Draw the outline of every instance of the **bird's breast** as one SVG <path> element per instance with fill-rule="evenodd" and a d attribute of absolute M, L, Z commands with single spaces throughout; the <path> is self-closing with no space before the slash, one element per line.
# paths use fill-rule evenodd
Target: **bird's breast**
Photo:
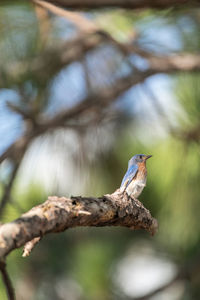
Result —
<path fill-rule="evenodd" d="M 136 198 L 140 195 L 146 184 L 146 178 L 142 178 L 144 179 L 136 179 L 132 180 L 132 182 L 127 186 L 126 191 L 128 195 L 131 195 Z"/>
<path fill-rule="evenodd" d="M 143 163 L 139 163 L 138 166 L 138 171 L 136 177 L 136 179 L 141 180 L 146 180 L 147 172 L 146 166 L 145 162 L 141 162 Z"/>

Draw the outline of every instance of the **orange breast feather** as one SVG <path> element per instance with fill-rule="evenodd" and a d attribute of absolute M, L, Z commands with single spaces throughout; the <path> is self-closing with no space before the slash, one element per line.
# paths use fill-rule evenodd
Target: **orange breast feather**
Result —
<path fill-rule="evenodd" d="M 140 162 L 142 163 L 138 163 L 138 168 L 137 177 L 135 177 L 139 180 L 144 179 L 142 178 L 146 177 L 147 173 L 146 166 L 146 162 Z"/>

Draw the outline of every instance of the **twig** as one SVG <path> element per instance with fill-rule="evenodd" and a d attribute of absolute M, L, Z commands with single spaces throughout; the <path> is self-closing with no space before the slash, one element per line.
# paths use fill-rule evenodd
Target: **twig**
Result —
<path fill-rule="evenodd" d="M 79 226 L 94 226 L 98 227 L 109 226 L 121 226 L 133 229 L 144 229 L 151 233 L 152 235 L 156 233 L 158 226 L 157 221 L 153 218 L 148 210 L 136 199 L 129 198 L 126 194 L 121 194 L 118 190 L 114 193 L 97 198 L 82 197 L 80 196 L 68 198 L 62 197 L 60 198 L 55 196 L 49 197 L 47 201 L 40 205 L 36 206 L 16 220 L 10 223 L 4 224 L 0 226 L 0 258 L 4 258 L 11 251 L 24 245 L 28 242 L 35 238 L 39 238 L 49 233 L 56 233 L 61 232 L 67 229 Z"/>
<path fill-rule="evenodd" d="M 7 296 L 8 296 L 8 300 L 15 300 L 15 295 L 14 288 L 13 288 L 11 280 L 8 273 L 6 269 L 6 263 L 2 261 L 0 261 L 0 269 L 2 276 L 3 281 L 6 288 Z"/>
<path fill-rule="evenodd" d="M 22 256 L 25 257 L 29 256 L 32 250 L 35 246 L 41 239 L 41 237 L 37 237 L 33 239 L 25 244 Z"/>
<path fill-rule="evenodd" d="M 33 129 L 30 131 L 25 131 L 24 135 L 22 136 L 16 141 L 7 149 L 4 151 L 0 157 L 0 164 L 6 159 L 10 159 L 17 162 L 20 162 L 29 144 L 32 140 L 37 134 L 37 131 Z"/>
<path fill-rule="evenodd" d="M 67 10 L 58 7 L 45 1 L 39 0 L 32 0 L 35 4 L 40 6 L 59 16 L 66 18 L 71 22 L 81 31 L 85 31 L 89 32 L 96 31 L 97 29 L 96 25 L 91 21 L 85 18 L 80 14 L 76 12 L 67 11 Z"/>
<path fill-rule="evenodd" d="M 51 26 L 50 19 L 48 13 L 48 11 L 44 8 L 40 6 L 36 5 L 35 6 L 35 13 L 38 20 L 39 31 L 40 39 L 39 47 L 43 49 L 46 44 L 46 42 L 48 41 L 50 30 L 51 32 Z"/>
<path fill-rule="evenodd" d="M 23 109 L 19 106 L 14 104 L 14 103 L 7 101 L 7 103 L 6 104 L 9 109 L 14 112 L 20 115 L 21 115 L 21 117 L 25 120 L 30 120 L 33 125 L 37 125 L 36 124 L 34 113 L 33 111 L 28 111 L 27 109 L 27 111 Z"/>
<path fill-rule="evenodd" d="M 2 198 L 1 197 L 0 208 L 0 218 L 2 215 L 3 211 L 6 204 L 9 200 L 11 191 L 15 178 L 16 177 L 19 166 L 19 162 L 15 163 L 15 164 L 13 169 L 8 183 L 5 187 Z"/>

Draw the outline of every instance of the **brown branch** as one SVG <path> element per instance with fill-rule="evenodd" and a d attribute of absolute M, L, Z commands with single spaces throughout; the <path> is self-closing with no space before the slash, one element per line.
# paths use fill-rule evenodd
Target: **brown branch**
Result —
<path fill-rule="evenodd" d="M 136 70 L 132 73 L 127 76 L 117 80 L 114 85 L 114 86 L 98 91 L 98 94 L 94 94 L 86 98 L 80 103 L 70 109 L 58 114 L 51 119 L 38 122 L 36 127 L 30 132 L 25 134 L 5 151 L 0 157 L 0 163 L 7 158 L 18 158 L 18 156 L 22 155 L 25 150 L 34 137 L 44 133 L 48 130 L 54 128 L 65 125 L 63 124 L 73 118 L 78 118 L 84 113 L 92 109 L 94 110 L 101 107 L 105 107 L 111 104 L 118 97 L 122 94 L 128 89 L 135 85 L 144 81 L 148 77 L 158 73 L 171 73 L 181 71 L 193 72 L 194 71 L 200 71 L 200 55 L 196 54 L 196 55 L 185 54 L 181 55 L 175 54 L 177 55 L 162 57 L 157 57 L 148 53 L 149 69 L 142 71 Z M 95 43 L 96 45 L 100 42 L 96 40 Z M 28 117 L 28 115 L 24 115 L 24 117 Z M 22 113 L 19 110 L 18 113 Z M 37 71 L 41 70 L 39 68 Z"/>
<path fill-rule="evenodd" d="M 188 141 L 192 141 L 199 142 L 200 140 L 200 124 L 197 124 L 195 127 L 189 130 L 184 132 L 184 131 L 181 133 L 180 134 L 182 138 Z"/>
<path fill-rule="evenodd" d="M 48 39 L 50 35 L 51 30 L 52 28 L 49 16 L 48 11 L 42 7 L 35 5 L 35 14 L 38 21 L 39 33 L 40 41 L 39 45 L 40 49 L 44 49 L 44 45 L 45 47 L 47 44 Z"/>
<path fill-rule="evenodd" d="M 87 97 L 80 103 L 76 106 L 57 115 L 54 118 L 40 122 L 38 121 L 36 129 L 32 129 L 31 133 L 27 133 L 7 149 L 0 157 L 0 163 L 7 158 L 15 158 L 23 154 L 23 153 L 33 138 L 44 133 L 49 129 L 55 128 L 61 125 L 75 117 L 80 117 L 81 115 L 89 110 L 107 106 L 128 89 L 135 85 L 144 81 L 148 77 L 158 73 L 172 73 L 180 71 L 188 71 L 186 72 L 200 71 L 200 54 L 178 54 L 170 56 L 159 57 L 146 52 L 146 58 L 149 63 L 149 69 L 142 71 L 136 70 L 127 76 L 117 80 L 114 85 L 114 86 L 98 91 L 98 94 Z M 95 40 L 93 40 L 94 44 L 92 46 L 99 44 L 99 39 Z M 68 57 L 68 59 L 75 59 L 75 56 Z M 23 117 L 30 118 L 29 114 Z M 67 63 L 66 59 L 63 63 Z M 40 72 L 40 68 L 36 71 Z M 87 44 L 86 48 L 90 46 Z M 17 112 L 21 114 L 21 111 Z M 80 40 L 80 38 L 76 40 Z M 16 107 L 15 109 L 17 113 Z"/>
<path fill-rule="evenodd" d="M 76 37 L 68 41 L 55 46 L 55 48 L 52 47 L 44 51 L 39 55 L 31 60 L 26 61 L 22 61 L 12 62 L 12 64 L 8 64 L 0 68 L 0 88 L 10 87 L 14 84 L 19 84 L 24 81 L 24 77 L 33 79 L 41 85 L 44 85 L 54 76 L 66 66 L 71 63 L 75 61 L 80 60 L 88 51 L 93 49 L 98 46 L 105 41 L 105 37 L 97 32 L 92 33 L 88 33 L 80 34 Z"/>
<path fill-rule="evenodd" d="M 15 296 L 14 289 L 12 285 L 12 283 L 8 273 L 6 269 L 6 265 L 5 262 L 1 261 L 0 262 L 0 269 L 2 276 L 3 281 L 6 288 L 7 296 L 8 296 L 8 300 L 15 300 Z"/>
<path fill-rule="evenodd" d="M 159 72 L 163 72 L 170 73 L 168 72 L 193 71 L 199 71 L 200 69 L 200 54 L 191 54 L 184 53 L 180 54 L 176 54 L 167 56 L 155 56 L 153 55 L 148 57 L 147 59 L 150 64 L 151 68 L 155 71 L 159 73 Z"/>
<path fill-rule="evenodd" d="M 79 30 L 84 31 L 89 31 L 89 32 L 98 30 L 97 29 L 97 28 L 93 22 L 88 19 L 84 18 L 81 14 L 65 10 L 47 2 L 48 1 L 36 0 L 32 0 L 36 5 L 40 6 L 57 15 L 62 17 L 66 18 L 76 26 Z"/>
<path fill-rule="evenodd" d="M 147 78 L 158 73 L 175 73 L 178 71 L 187 71 L 189 72 L 200 71 L 200 55 L 192 55 L 187 54 L 183 55 L 176 55 L 165 57 L 160 58 L 155 56 L 149 57 L 149 61 L 150 67 L 146 71 L 135 70 L 127 76 L 116 80 L 113 86 L 103 89 L 96 94 L 91 95 L 84 99 L 81 103 L 74 107 L 59 114 L 49 121 L 45 120 L 44 124 L 40 123 L 41 129 L 44 125 L 44 129 L 59 126 L 65 121 L 81 115 L 82 113 L 92 109 L 96 109 L 98 107 L 104 107 L 108 106 L 127 90 L 133 86 L 142 82 Z"/>
<path fill-rule="evenodd" d="M 21 117 L 25 120 L 29 120 L 33 125 L 37 125 L 34 123 L 36 122 L 35 119 L 34 111 L 27 110 L 23 109 L 19 106 L 9 101 L 7 101 L 6 104 L 7 107 L 12 111 L 20 115 L 21 115 Z"/>
<path fill-rule="evenodd" d="M 128 198 L 126 194 L 122 194 L 117 190 L 115 193 L 97 198 L 79 196 L 68 198 L 62 197 L 60 198 L 55 196 L 49 197 L 47 201 L 40 205 L 36 206 L 16 220 L 10 223 L 4 224 L 0 226 L 0 258 L 3 258 L 13 250 L 22 246 L 33 239 L 41 237 L 49 233 L 56 233 L 61 232 L 67 229 L 79 226 L 93 226 L 97 227 L 108 226 L 121 226 L 133 229 L 144 229 L 151 233 L 152 235 L 156 233 L 158 225 L 156 220 L 151 215 L 149 211 L 136 199 Z"/>
<path fill-rule="evenodd" d="M 6 204 L 9 200 L 10 199 L 10 195 L 14 182 L 14 181 L 16 177 L 19 166 L 19 162 L 18 162 L 14 164 L 14 168 L 13 169 L 8 183 L 5 187 L 3 193 L 3 195 L 1 199 L 0 206 L 0 217 L 1 217 L 4 210 Z"/>
<path fill-rule="evenodd" d="M 105 108 L 111 104 L 118 97 L 128 89 L 137 84 L 142 82 L 149 76 L 154 74 L 154 70 L 149 70 L 142 72 L 138 72 L 136 71 L 123 78 L 120 79 L 115 82 L 114 86 L 108 87 L 110 88 L 103 89 L 96 94 L 91 95 L 86 98 L 80 103 L 70 109 L 69 109 L 58 114 L 53 118 L 49 120 L 45 120 L 44 122 L 39 125 L 42 131 L 43 131 L 63 125 L 63 122 L 67 121 L 76 117 L 80 117 L 83 113 L 94 110 L 98 112 L 98 108 Z"/>
<path fill-rule="evenodd" d="M 146 71 L 144 72 L 131 74 L 128 76 L 117 81 L 115 86 L 106 89 L 101 91 L 99 91 L 97 95 L 93 95 L 86 98 L 80 103 L 70 109 L 64 110 L 63 112 L 59 113 L 51 119 L 47 119 L 43 121 L 39 121 L 34 120 L 35 124 L 35 127 L 30 128 L 28 132 L 27 130 L 22 137 L 21 137 L 6 150 L 0 157 L 0 163 L 4 160 L 8 158 L 12 158 L 14 160 L 19 160 L 26 150 L 31 141 L 36 137 L 43 134 L 47 131 L 57 127 L 62 126 L 73 118 L 79 118 L 82 114 L 87 112 L 92 109 L 96 109 L 99 107 L 105 107 L 107 106 L 126 90 L 132 86 L 142 81 L 149 76 L 154 73 L 151 71 Z M 11 109 L 16 112 L 22 115 L 23 118 L 31 118 L 31 114 L 28 112 L 26 113 L 17 107 L 12 105 Z"/>
<path fill-rule="evenodd" d="M 67 8 L 78 9 L 95 9 L 109 7 L 117 7 L 129 9 L 146 9 L 150 8 L 159 9 L 164 9 L 172 7 L 182 7 L 186 6 L 186 5 L 190 7 L 199 6 L 199 1 L 197 0 L 191 1 L 193 0 L 48 0 L 48 2 L 53 3 L 53 4 Z"/>
<path fill-rule="evenodd" d="M 11 85 L 14 81 L 16 85 L 21 76 L 23 81 L 23 74 L 30 71 L 31 76 L 44 83 L 49 80 L 49 77 L 53 76 L 68 64 L 76 60 L 80 60 L 88 51 L 97 47 L 104 42 L 109 42 L 113 44 L 125 55 L 137 53 L 146 59 L 150 67 L 146 71 L 135 70 L 126 77 L 116 80 L 113 86 L 100 91 L 95 95 L 91 95 L 84 99 L 80 104 L 57 115 L 53 119 L 41 121 L 39 115 L 36 120 L 33 118 L 32 113 L 23 111 L 18 108 L 11 105 L 11 108 L 22 115 L 24 119 L 31 121 L 34 128 L 29 129 L 25 134 L 5 151 L 0 157 L 0 163 L 7 158 L 11 158 L 18 161 L 19 156 L 22 156 L 31 141 L 37 136 L 44 133 L 49 129 L 64 125 L 73 118 L 78 118 L 91 109 L 97 113 L 103 108 L 107 106 L 128 89 L 137 84 L 143 82 L 147 77 L 161 72 L 166 73 L 184 71 L 191 72 L 200 70 L 200 54 L 177 54 L 169 56 L 157 56 L 129 44 L 120 43 L 114 39 L 110 35 L 103 31 L 95 31 L 97 32 L 80 34 L 79 36 L 53 49 L 49 49 L 36 58 L 32 60 L 30 64 L 26 62 L 20 62 L 16 64 L 12 63 L 12 67 L 2 71 L 6 73 L 6 77 L 11 79 Z"/>
<path fill-rule="evenodd" d="M 33 131 L 29 132 L 25 132 L 23 136 L 21 137 L 5 150 L 0 156 L 0 164 L 6 159 L 11 159 L 14 161 L 21 161 L 22 158 L 28 146 L 32 140 L 35 136 Z"/>
<path fill-rule="evenodd" d="M 92 22 L 83 17 L 77 13 L 69 12 L 61 8 L 59 8 L 45 1 L 37 0 L 32 0 L 37 4 L 49 10 L 55 14 L 62 16 L 73 22 L 79 29 L 89 31 L 94 34 L 97 34 L 104 37 L 108 41 L 112 42 L 115 46 L 125 54 L 131 54 L 136 53 L 146 58 L 150 64 L 151 68 L 155 69 L 159 72 L 164 72 L 183 71 L 200 70 L 200 54 L 181 54 L 166 56 L 162 56 L 154 55 L 142 49 L 136 47 L 129 44 L 125 44 L 121 43 L 116 40 L 107 32 L 103 31 Z M 164 5 L 169 4 L 170 0 L 158 1 L 153 0 L 154 5 Z M 179 0 L 181 1 L 171 1 L 173 5 L 177 3 L 182 4 L 189 1 Z M 134 1 L 141 5 L 143 2 L 151 4 L 152 1 L 138 1 Z M 94 1 L 95 3 L 103 1 L 102 0 L 98 1 Z M 200 4 L 200 0 L 196 2 Z M 126 1 L 129 3 L 132 1 Z M 69 0 L 64 0 L 67 2 Z"/>
<path fill-rule="evenodd" d="M 41 237 L 37 237 L 33 239 L 25 244 L 22 256 L 25 257 L 29 256 L 32 250 L 35 246 L 41 239 Z"/>
<path fill-rule="evenodd" d="M 23 81 L 25 76 L 39 82 L 40 85 L 44 85 L 54 76 L 66 66 L 72 62 L 81 60 L 87 52 L 105 43 L 110 43 L 116 47 L 118 51 L 122 53 L 125 56 L 133 54 L 137 54 L 145 58 L 149 64 L 149 68 L 155 73 L 164 72 L 170 73 L 171 72 L 188 71 L 188 72 L 200 70 L 200 54 L 192 54 L 186 53 L 162 56 L 156 55 L 128 43 L 121 43 L 116 40 L 109 34 L 94 25 L 90 25 L 94 28 L 88 32 L 83 32 L 74 38 L 53 48 L 47 49 L 31 61 L 12 62 L 0 70 L 0 87 L 7 87 L 18 84 Z M 60 9 L 64 14 L 66 14 L 66 10 Z M 53 13 L 61 13 L 56 11 Z M 53 8 L 57 8 L 52 5 Z M 47 3 L 43 1 L 42 3 Z M 75 23 L 81 25 L 77 22 Z"/>
<path fill-rule="evenodd" d="M 63 68 L 74 61 L 81 60 L 87 52 L 106 42 L 114 44 L 124 55 L 128 54 L 130 55 L 135 53 L 144 57 L 149 65 L 149 76 L 160 72 L 165 73 L 181 72 L 185 71 L 189 72 L 200 71 L 200 54 L 192 54 L 186 53 L 162 56 L 159 56 L 145 51 L 129 44 L 124 44 L 117 41 L 104 31 L 97 31 L 92 33 L 84 33 L 75 38 L 60 45 L 53 49 L 49 49 L 45 51 L 39 56 L 30 62 L 20 62 L 12 63 L 12 66 L 8 65 L 1 69 L 0 76 L 0 82 L 2 82 L 2 87 L 8 87 L 8 81 L 10 87 L 13 83 L 18 84 L 22 80 L 25 74 L 29 77 L 33 78 L 41 84 L 45 84 L 49 79 L 57 74 Z M 4 77 L 7 77 L 7 82 L 4 82 Z M 141 77 L 143 73 L 141 70 Z"/>

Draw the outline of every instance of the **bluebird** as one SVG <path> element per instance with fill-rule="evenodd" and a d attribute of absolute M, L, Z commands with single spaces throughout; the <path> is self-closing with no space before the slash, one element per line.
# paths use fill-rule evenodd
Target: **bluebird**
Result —
<path fill-rule="evenodd" d="M 121 184 L 120 191 L 122 192 L 126 191 L 126 193 L 130 196 L 137 198 L 142 192 L 142 191 L 146 184 L 147 177 L 146 160 L 153 156 L 151 155 L 137 154 L 131 158 L 128 163 L 128 168 L 126 173 L 123 179 Z"/>

